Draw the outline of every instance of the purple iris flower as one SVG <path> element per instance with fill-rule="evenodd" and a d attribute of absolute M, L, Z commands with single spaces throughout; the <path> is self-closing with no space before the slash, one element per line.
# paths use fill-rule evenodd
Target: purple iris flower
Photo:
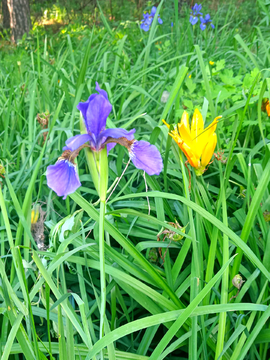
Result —
<path fill-rule="evenodd" d="M 202 17 L 202 15 L 203 15 L 201 11 L 202 5 L 200 4 L 195 3 L 195 5 L 190 9 L 192 10 L 189 21 L 190 21 L 191 24 L 194 25 L 198 22 L 198 17 Z"/>
<path fill-rule="evenodd" d="M 121 128 L 105 129 L 107 118 L 111 112 L 112 106 L 109 102 L 107 92 L 99 87 L 98 83 L 96 83 L 96 90 L 98 93 L 92 94 L 85 103 L 79 103 L 77 107 L 81 112 L 85 125 L 87 133 L 74 136 L 70 138 L 66 141 L 66 145 L 63 149 L 63 154 L 54 165 L 49 166 L 46 173 L 48 186 L 56 192 L 58 196 L 64 196 L 64 200 L 67 195 L 73 193 L 81 185 L 74 160 L 78 155 L 82 148 L 87 147 L 96 152 L 101 151 L 107 144 L 107 153 L 118 143 L 124 146 L 128 149 L 130 157 L 133 163 L 138 169 L 142 169 L 150 175 L 158 174 L 162 171 L 163 165 L 161 155 L 156 147 L 145 141 L 138 141 L 134 139 L 135 128 L 129 131 Z"/>
<path fill-rule="evenodd" d="M 147 13 L 143 14 L 143 17 L 141 25 L 141 29 L 142 29 L 147 32 L 148 31 L 149 31 L 151 25 L 154 17 L 156 13 L 157 9 L 155 6 L 153 6 L 150 13 Z M 163 22 L 159 15 L 158 16 L 158 22 L 159 24 L 163 24 Z"/>
<path fill-rule="evenodd" d="M 201 22 L 200 27 L 202 31 L 205 30 L 207 24 L 210 23 L 211 26 L 214 30 L 215 26 L 211 23 L 212 21 L 209 14 L 207 14 L 204 19 L 203 17 L 200 18 Z"/>

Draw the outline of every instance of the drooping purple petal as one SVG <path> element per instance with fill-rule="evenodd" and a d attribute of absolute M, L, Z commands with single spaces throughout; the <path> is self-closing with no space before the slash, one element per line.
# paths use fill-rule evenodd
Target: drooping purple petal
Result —
<path fill-rule="evenodd" d="M 133 163 L 137 168 L 145 171 L 149 175 L 159 175 L 163 168 L 163 163 L 161 155 L 156 146 L 152 145 L 148 142 L 144 141 L 135 141 L 131 148 L 130 157 Z"/>
<path fill-rule="evenodd" d="M 215 27 L 212 23 L 210 24 L 213 29 L 215 29 Z"/>
<path fill-rule="evenodd" d="M 129 140 L 133 140 L 134 138 L 134 134 L 136 131 L 136 129 L 131 129 L 133 130 L 128 131 L 125 129 L 119 128 L 116 128 L 112 129 L 107 129 L 100 134 L 98 141 L 99 148 L 101 147 L 103 143 L 107 140 L 108 137 L 111 137 L 116 139 L 122 137 L 124 137 Z M 115 143 L 111 143 L 107 144 L 107 152 L 108 152 L 117 144 Z"/>
<path fill-rule="evenodd" d="M 161 18 L 159 16 L 158 18 L 158 22 L 159 24 L 163 24 L 163 22 Z"/>
<path fill-rule="evenodd" d="M 200 26 L 201 30 L 204 31 L 206 27 L 206 24 L 205 23 L 201 23 Z"/>
<path fill-rule="evenodd" d="M 52 190 L 56 192 L 58 196 L 63 196 L 63 199 L 66 199 L 67 195 L 68 195 L 76 191 L 81 185 L 78 174 L 76 168 L 72 163 L 67 160 L 58 160 L 55 165 L 48 166 L 46 174 L 47 180 L 47 184 Z"/>
<path fill-rule="evenodd" d="M 190 15 L 190 20 L 189 20 L 192 25 L 195 25 L 198 21 L 198 17 Z"/>
<path fill-rule="evenodd" d="M 89 98 L 87 102 L 83 103 L 79 103 L 77 107 L 82 113 L 85 123 L 88 134 L 94 134 L 93 138 L 98 138 L 99 133 L 104 130 L 106 126 L 106 122 L 107 118 L 111 111 L 112 107 L 108 99 L 107 94 L 105 90 L 101 90 L 97 82 L 96 85 L 96 89 L 100 94 L 92 94 Z"/>
<path fill-rule="evenodd" d="M 145 22 L 141 24 L 141 29 L 145 31 L 145 32 L 149 31 L 149 25 Z"/>
<path fill-rule="evenodd" d="M 92 137 L 90 135 L 86 134 L 81 134 L 83 135 L 77 135 L 68 139 L 67 140 L 65 144 L 67 145 L 63 148 L 63 151 L 67 150 L 71 150 L 72 151 L 77 150 L 77 149 L 88 141 L 93 141 Z"/>

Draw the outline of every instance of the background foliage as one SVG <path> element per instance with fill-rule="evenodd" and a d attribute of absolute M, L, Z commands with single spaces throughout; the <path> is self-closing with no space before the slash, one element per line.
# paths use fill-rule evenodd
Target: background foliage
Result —
<path fill-rule="evenodd" d="M 261 106 L 264 98 L 269 98 L 269 30 L 270 10 L 267 2 L 259 0 L 232 2 L 207 2 L 203 3 L 204 13 L 211 13 L 216 29 L 203 32 L 189 24 L 189 8 L 184 5 L 177 11 L 178 1 L 161 1 L 159 11 L 164 25 L 153 25 L 148 33 L 141 31 L 139 24 L 143 10 L 151 10 L 152 2 L 112 1 L 112 7 L 100 0 L 100 6 L 60 2 L 54 5 L 36 2 L 32 4 L 34 26 L 31 35 L 23 39 L 16 47 L 9 44 L 8 34 L 2 32 L 0 59 L 0 136 L 1 151 L 0 234 L 0 297 L 1 359 L 54 359 L 98 359 L 102 356 L 111 359 L 269 359 L 269 285 L 270 276 L 269 187 L 269 118 Z M 99 340 L 100 277 L 98 251 L 98 198 L 83 155 L 79 159 L 81 189 L 65 200 L 60 199 L 46 185 L 45 168 L 56 161 L 67 138 L 79 133 L 79 113 L 75 106 L 94 92 L 95 80 L 107 91 L 113 108 L 107 127 L 137 128 L 136 138 L 149 141 L 158 147 L 164 159 L 164 172 L 158 177 L 145 176 L 131 164 L 107 203 L 105 257 L 106 265 L 107 293 L 105 337 Z M 218 114 L 224 117 L 218 125 L 218 153 L 221 161 L 215 160 L 202 178 L 196 179 L 192 173 L 189 192 L 189 175 L 177 147 L 173 144 L 161 119 L 176 124 L 185 108 L 191 115 L 196 107 L 200 109 L 207 124 Z M 120 177 L 129 155 L 118 145 L 109 157 L 109 186 Z M 232 285 L 232 280 L 239 272 L 245 282 L 239 290 Z M 164 90 L 170 95 L 165 103 Z M 39 214 L 36 220 L 32 210 Z"/>

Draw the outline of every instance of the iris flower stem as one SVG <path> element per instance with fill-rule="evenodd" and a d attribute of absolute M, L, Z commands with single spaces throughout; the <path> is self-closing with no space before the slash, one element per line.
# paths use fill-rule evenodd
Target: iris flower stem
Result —
<path fill-rule="evenodd" d="M 104 334 L 105 311 L 106 309 L 106 288 L 105 267 L 105 257 L 104 236 L 104 225 L 106 206 L 105 200 L 101 200 L 100 204 L 99 225 L 99 246 L 100 268 L 100 283 L 101 295 L 100 316 L 100 338 L 102 338 Z"/>

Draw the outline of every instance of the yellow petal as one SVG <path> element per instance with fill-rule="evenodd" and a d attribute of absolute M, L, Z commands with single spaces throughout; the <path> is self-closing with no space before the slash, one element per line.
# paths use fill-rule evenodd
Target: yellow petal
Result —
<path fill-rule="evenodd" d="M 190 134 L 189 116 L 187 112 L 185 110 L 182 115 L 180 125 L 184 126 L 185 127 L 187 132 Z"/>
<path fill-rule="evenodd" d="M 203 131 L 204 127 L 204 123 L 203 118 L 199 110 L 196 108 L 194 112 L 191 124 L 191 137 L 194 139 Z"/>
<path fill-rule="evenodd" d="M 203 150 L 214 132 L 215 132 L 217 126 L 218 120 L 223 116 L 219 116 L 214 119 L 214 120 L 210 125 L 199 134 L 196 143 L 195 141 L 196 146 L 196 150 L 197 156 L 200 158 L 202 156 Z"/>
<path fill-rule="evenodd" d="M 163 118 L 162 122 L 166 125 L 169 130 L 170 128 L 170 126 Z"/>
<path fill-rule="evenodd" d="M 193 151 L 196 155 L 199 159 L 200 158 L 202 151 L 203 148 L 205 144 L 201 144 L 201 142 L 202 138 L 199 136 L 202 132 L 204 128 L 204 124 L 202 115 L 198 109 L 195 109 L 192 120 L 191 125 L 191 132 L 192 144 L 191 146 Z"/>
<path fill-rule="evenodd" d="M 213 155 L 217 142 L 217 138 L 216 133 L 212 133 L 211 137 L 209 137 L 209 140 L 203 150 L 201 160 L 201 164 L 203 167 L 207 166 L 211 159 Z"/>
<path fill-rule="evenodd" d="M 178 142 L 178 145 L 180 148 L 184 153 L 189 163 L 192 167 L 197 168 L 200 166 L 200 162 L 196 155 L 192 150 L 186 143 L 182 141 L 183 142 Z"/>
<path fill-rule="evenodd" d="M 37 210 L 32 210 L 31 213 L 31 224 L 35 224 L 37 222 L 39 215 L 39 211 Z"/>
<path fill-rule="evenodd" d="M 178 130 L 181 137 L 186 144 L 190 147 L 192 147 L 192 140 L 189 129 L 185 126 L 185 124 L 181 122 L 181 124 L 178 124 Z"/>

